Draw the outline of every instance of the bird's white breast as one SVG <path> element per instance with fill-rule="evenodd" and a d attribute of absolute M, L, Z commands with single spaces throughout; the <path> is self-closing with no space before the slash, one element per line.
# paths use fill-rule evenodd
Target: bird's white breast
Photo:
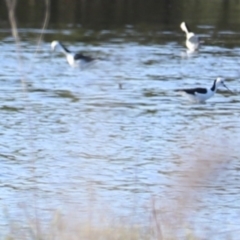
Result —
<path fill-rule="evenodd" d="M 189 50 L 194 51 L 198 49 L 199 47 L 199 40 L 197 36 L 193 33 L 188 33 L 187 36 L 186 45 Z"/>
<path fill-rule="evenodd" d="M 203 102 L 210 98 L 214 95 L 214 92 L 208 89 L 206 94 L 198 93 L 196 91 L 195 95 L 194 95 L 197 101 Z"/>
<path fill-rule="evenodd" d="M 74 57 L 74 55 L 69 53 L 68 53 L 66 57 L 69 64 L 70 65 L 74 67 L 76 64 Z"/>

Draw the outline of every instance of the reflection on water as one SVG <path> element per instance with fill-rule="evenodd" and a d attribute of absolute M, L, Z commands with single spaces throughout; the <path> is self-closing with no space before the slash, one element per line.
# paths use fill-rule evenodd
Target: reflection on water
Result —
<path fill-rule="evenodd" d="M 39 53 L 33 58 L 35 47 L 31 37 L 39 33 L 37 28 L 34 34 L 28 29 L 22 29 L 24 70 L 26 74 L 26 89 L 21 85 L 14 43 L 7 32 L 2 32 L 1 100 L 2 104 L 0 108 L 1 184 L 2 193 L 0 201 L 2 206 L 7 206 L 10 217 L 20 219 L 25 214 L 21 209 L 22 204 L 29 209 L 37 207 L 42 219 L 47 219 L 50 212 L 59 209 L 64 212 L 70 204 L 84 217 L 90 203 L 101 209 L 102 205 L 109 206 L 117 215 L 135 222 L 144 221 L 151 210 L 151 199 L 156 199 L 162 212 L 161 217 L 175 219 L 175 212 L 185 216 L 183 222 L 190 226 L 214 232 L 218 240 L 226 235 L 218 235 L 220 228 L 223 233 L 237 228 L 236 218 L 239 212 L 238 162 L 239 154 L 239 96 L 220 89 L 216 95 L 205 104 L 193 104 L 173 91 L 178 88 L 201 86 L 208 87 L 217 76 L 224 77 L 229 88 L 239 92 L 239 48 L 234 40 L 238 38 L 238 33 L 232 30 L 230 39 L 227 34 L 220 31 L 217 26 L 205 22 L 202 28 L 196 28 L 205 39 L 214 39 L 213 43 L 206 41 L 198 53 L 193 56 L 185 56 L 185 37 L 177 24 L 175 29 L 167 32 L 140 30 L 133 26 L 109 31 L 80 30 L 76 28 L 48 31 Z M 69 67 L 64 56 L 60 54 L 50 55 L 50 42 L 57 37 L 64 39 L 73 51 L 81 50 L 105 59 L 96 63 L 93 67 L 81 70 Z M 94 43 L 74 41 L 83 35 L 88 36 Z M 2 228 L 7 224 L 6 218 L 1 217 Z M 180 1 L 183 7 L 189 1 Z M 173 225 L 182 227 L 179 221 Z M 158 29 L 167 28 L 166 23 Z M 38 0 L 32 3 L 40 4 Z"/>

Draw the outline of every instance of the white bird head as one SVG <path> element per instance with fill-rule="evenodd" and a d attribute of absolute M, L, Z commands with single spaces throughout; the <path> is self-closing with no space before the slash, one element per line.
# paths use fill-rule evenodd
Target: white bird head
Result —
<path fill-rule="evenodd" d="M 225 87 L 228 91 L 232 92 L 225 84 L 224 79 L 220 77 L 218 77 L 215 81 L 216 86 L 216 90 L 219 86 L 221 86 Z"/>
<path fill-rule="evenodd" d="M 51 46 L 52 51 L 55 51 L 56 47 L 59 46 L 59 42 L 57 41 L 52 41 Z"/>
<path fill-rule="evenodd" d="M 189 26 L 184 22 L 183 21 L 180 25 L 180 27 L 182 30 L 183 31 L 187 34 L 191 32 Z"/>

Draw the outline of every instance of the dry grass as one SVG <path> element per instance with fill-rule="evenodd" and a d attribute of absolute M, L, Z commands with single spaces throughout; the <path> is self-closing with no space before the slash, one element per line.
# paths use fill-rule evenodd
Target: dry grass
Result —
<path fill-rule="evenodd" d="M 105 222 L 103 218 L 102 221 L 95 225 L 88 222 L 83 222 L 74 218 L 61 216 L 61 214 L 56 214 L 53 219 L 51 223 L 44 227 L 39 228 L 39 224 L 34 221 L 28 224 L 24 227 L 21 225 L 11 223 L 11 229 L 8 235 L 6 235 L 4 239 L 9 240 L 26 240 L 30 239 L 37 240 L 102 240 L 168 240 L 181 239 L 177 235 L 173 236 L 163 237 L 161 233 L 159 236 L 159 232 L 156 227 L 156 223 L 151 223 L 151 226 L 129 225 L 125 223 L 118 222 L 114 223 L 110 221 L 106 221 Z M 184 235 L 184 239 L 189 240 L 193 239 L 195 240 L 199 239 L 188 233 Z"/>

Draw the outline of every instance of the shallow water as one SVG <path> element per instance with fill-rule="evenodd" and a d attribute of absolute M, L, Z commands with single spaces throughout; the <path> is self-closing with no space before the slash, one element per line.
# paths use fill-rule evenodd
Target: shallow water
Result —
<path fill-rule="evenodd" d="M 160 39 L 152 41 L 151 36 L 146 37 L 146 32 L 140 32 L 132 26 L 127 26 L 119 32 L 106 31 L 98 32 L 101 41 L 97 44 L 65 41 L 72 50 L 80 50 L 105 59 L 85 69 L 70 68 L 61 53 L 50 54 L 50 41 L 44 41 L 39 52 L 35 55 L 36 44 L 30 34 L 40 32 L 40 29 L 20 29 L 25 38 L 21 43 L 22 49 L 20 61 L 17 57 L 15 43 L 7 32 L 2 31 L 1 78 L 0 137 L 1 155 L 1 193 L 0 203 L 7 212 L 1 219 L 1 227 L 8 225 L 9 218 L 19 221 L 36 213 L 29 209 L 37 209 L 37 217 L 48 220 L 49 214 L 57 209 L 65 213 L 71 206 L 83 216 L 88 215 L 88 210 L 109 208 L 118 216 L 133 222 L 145 222 L 151 211 L 154 198 L 163 218 L 169 219 L 169 214 L 173 225 L 180 225 L 175 215 L 184 220 L 184 226 L 215 233 L 217 239 L 228 237 L 229 231 L 239 230 L 236 220 L 240 213 L 239 200 L 240 195 L 238 183 L 239 177 L 240 135 L 239 108 L 240 101 L 239 66 L 240 48 L 234 40 L 238 38 L 238 32 L 225 33 L 220 31 L 211 25 L 203 25 L 201 31 L 205 42 L 198 53 L 191 55 L 187 54 L 184 44 L 184 36 L 180 31 L 156 32 Z M 214 79 L 220 76 L 226 78 L 226 85 L 235 93 L 230 93 L 221 87 L 216 95 L 204 104 L 193 104 L 173 91 L 178 88 L 199 86 L 210 87 Z M 46 39 L 55 39 L 58 31 L 51 29 L 46 32 Z M 73 34 L 75 30 L 64 29 L 60 32 L 67 36 Z M 208 40 L 214 38 L 213 42 Z"/>

